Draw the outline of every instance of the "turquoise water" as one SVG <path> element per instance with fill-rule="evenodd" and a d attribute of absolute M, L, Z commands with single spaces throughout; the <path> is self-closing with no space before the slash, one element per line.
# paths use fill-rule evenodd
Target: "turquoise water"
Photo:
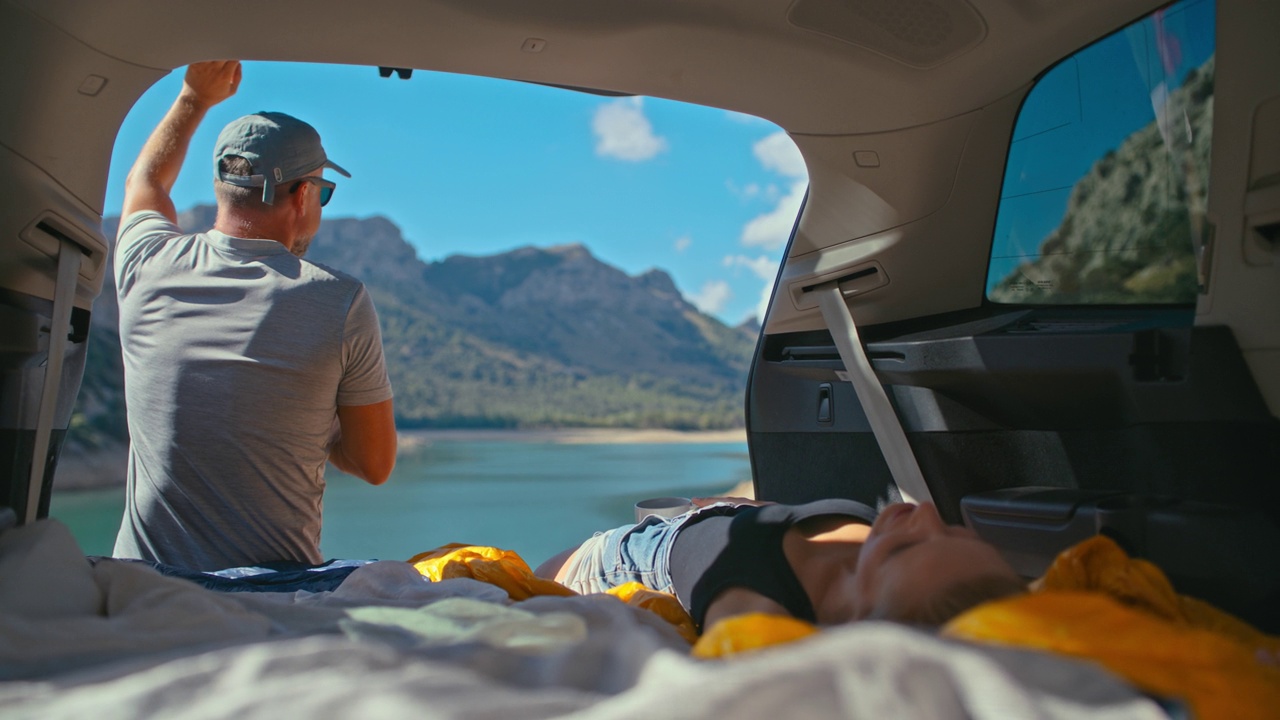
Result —
<path fill-rule="evenodd" d="M 598 531 L 632 521 L 635 500 L 664 495 L 720 495 L 751 476 L 746 443 L 600 444 L 561 444 L 550 442 L 438 440 L 403 453 L 389 482 L 376 488 L 329 468 L 321 551 L 328 558 L 403 559 L 450 542 L 495 546 L 516 551 L 533 566 Z M 53 494 L 50 514 L 67 524 L 87 555 L 109 555 L 124 505 L 123 488 Z"/>

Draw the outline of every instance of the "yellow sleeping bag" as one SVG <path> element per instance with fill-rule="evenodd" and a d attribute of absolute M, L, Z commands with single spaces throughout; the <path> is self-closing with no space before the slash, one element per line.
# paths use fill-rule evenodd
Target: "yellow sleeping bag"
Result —
<path fill-rule="evenodd" d="M 1130 558 L 1113 540 L 1098 535 L 1061 553 L 1043 578 L 1033 584 L 1033 593 L 983 604 L 953 619 L 943 630 L 945 636 L 1047 650 L 1100 663 L 1135 686 L 1153 694 L 1187 701 L 1197 718 L 1272 718 L 1280 716 L 1280 667 L 1272 664 L 1280 647 L 1280 639 L 1260 632 L 1242 621 L 1203 602 L 1177 594 L 1162 571 L 1147 561 Z"/>
<path fill-rule="evenodd" d="M 538 596 L 571 596 L 579 594 L 558 582 L 536 576 L 527 563 L 515 552 L 494 547 L 453 543 L 416 555 L 408 561 L 423 576 L 433 581 L 455 578 L 469 578 L 495 585 L 507 592 L 511 600 L 519 601 Z M 697 635 L 692 619 L 674 596 L 647 588 L 638 583 L 630 583 L 608 590 L 609 594 L 628 604 L 654 613 L 675 627 L 684 639 L 692 643 Z"/>
<path fill-rule="evenodd" d="M 409 561 L 421 575 L 434 582 L 455 578 L 469 578 L 494 585 L 506 591 L 512 600 L 518 601 L 541 595 L 570 596 L 578 594 L 572 590 L 554 581 L 537 577 L 525 561 L 515 552 L 494 547 L 469 545 L 462 543 L 451 543 L 414 556 Z"/>

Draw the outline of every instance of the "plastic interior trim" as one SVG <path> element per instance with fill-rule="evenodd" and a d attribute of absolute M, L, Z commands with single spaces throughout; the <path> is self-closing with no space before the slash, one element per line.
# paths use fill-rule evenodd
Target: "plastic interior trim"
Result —
<path fill-rule="evenodd" d="M 61 239 L 58 257 L 58 269 L 46 367 L 32 456 L 32 462 L 24 524 L 31 524 L 37 519 L 41 489 L 47 461 L 49 444 L 59 391 L 64 356 L 71 329 L 70 319 L 76 293 L 81 262 L 83 257 L 81 248 L 70 239 Z"/>
<path fill-rule="evenodd" d="M 853 386 L 903 500 L 907 502 L 931 501 L 931 495 L 898 417 L 874 371 L 859 337 L 858 332 L 838 282 L 834 281 L 815 287 L 812 292 L 817 295 L 822 314 L 845 366 L 848 378 Z"/>

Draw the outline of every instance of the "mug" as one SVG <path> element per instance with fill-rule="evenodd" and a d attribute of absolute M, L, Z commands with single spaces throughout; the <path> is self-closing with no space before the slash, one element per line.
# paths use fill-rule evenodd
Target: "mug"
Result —
<path fill-rule="evenodd" d="M 635 503 L 635 516 L 637 524 L 647 517 L 653 515 L 665 518 L 673 518 L 695 508 L 690 498 L 684 497 L 669 496 L 646 499 Z"/>

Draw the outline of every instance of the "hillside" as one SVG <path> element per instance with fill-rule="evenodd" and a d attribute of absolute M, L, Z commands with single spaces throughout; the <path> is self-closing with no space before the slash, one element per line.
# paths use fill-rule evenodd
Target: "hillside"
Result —
<path fill-rule="evenodd" d="M 991 289 L 989 296 L 993 301 L 1017 303 L 1194 303 L 1197 291 L 1193 236 L 1204 216 L 1208 178 L 1213 106 L 1214 59 L 1210 58 L 1204 65 L 1188 74 L 1183 86 L 1170 95 L 1172 149 L 1167 146 L 1154 120 L 1100 158 L 1072 189 L 1065 214 L 1058 228 L 1041 242 L 1038 259 L 1023 264 Z"/>
<path fill-rule="evenodd" d="M 434 264 L 423 262 L 392 221 L 378 217 L 366 219 L 340 218 L 324 221 L 306 257 L 362 278 L 370 290 L 379 313 L 399 427 L 498 428 L 599 427 L 710 429 L 740 427 L 746 372 L 756 336 L 750 329 L 728 327 L 685 302 L 667 273 L 656 269 L 633 277 L 596 259 L 580 244 L 547 249 L 527 247 L 488 257 L 452 256 Z M 109 277 L 95 306 L 86 371 L 65 453 L 70 458 L 127 441 L 114 285 Z M 213 224 L 213 207 L 197 207 L 179 216 L 184 229 L 205 229 Z M 104 233 L 114 238 L 118 217 L 104 222 Z"/>

